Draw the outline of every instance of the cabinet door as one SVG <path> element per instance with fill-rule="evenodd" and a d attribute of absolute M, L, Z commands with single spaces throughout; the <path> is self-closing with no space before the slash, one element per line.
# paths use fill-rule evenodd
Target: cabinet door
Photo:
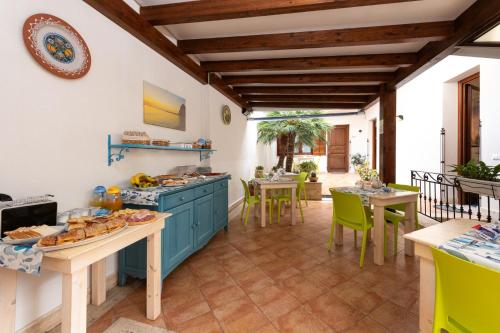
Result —
<path fill-rule="evenodd" d="M 194 249 L 194 237 L 193 233 L 194 223 L 194 209 L 193 202 L 191 202 L 172 209 L 169 212 L 173 214 L 166 222 L 166 226 L 163 230 L 163 256 L 163 269 L 164 275 L 168 274 L 171 270 L 191 254 Z"/>
<path fill-rule="evenodd" d="M 228 221 L 228 193 L 227 188 L 224 188 L 215 192 L 214 193 L 214 232 L 218 231 L 223 227 L 227 225 Z"/>
<path fill-rule="evenodd" d="M 212 236 L 213 232 L 213 194 L 211 194 L 200 198 L 194 201 L 195 209 L 195 247 L 198 248 L 205 245 Z"/>

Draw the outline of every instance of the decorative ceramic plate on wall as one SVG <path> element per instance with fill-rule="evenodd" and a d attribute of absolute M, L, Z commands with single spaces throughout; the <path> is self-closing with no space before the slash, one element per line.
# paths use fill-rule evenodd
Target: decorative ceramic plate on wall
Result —
<path fill-rule="evenodd" d="M 65 21 L 59 18 L 49 14 L 35 14 L 28 18 L 25 23 L 23 29 L 23 36 L 25 44 L 31 54 L 37 62 L 47 70 L 60 77 L 68 79 L 76 79 L 82 77 L 89 71 L 91 63 L 91 58 L 89 50 L 85 42 L 79 33 Z"/>
<path fill-rule="evenodd" d="M 231 111 L 228 105 L 224 105 L 222 111 L 222 120 L 225 125 L 229 125 L 231 122 Z"/>

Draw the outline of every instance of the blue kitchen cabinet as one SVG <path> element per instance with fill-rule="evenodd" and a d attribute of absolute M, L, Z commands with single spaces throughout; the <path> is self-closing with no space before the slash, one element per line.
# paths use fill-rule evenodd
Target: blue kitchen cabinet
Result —
<path fill-rule="evenodd" d="M 179 190 L 161 193 L 158 199 L 158 206 L 154 207 L 161 212 L 169 212 L 173 215 L 166 220 L 165 227 L 162 231 L 162 244 L 161 248 L 162 254 L 162 278 L 164 278 L 193 253 L 205 246 L 213 236 L 223 228 L 228 229 L 228 177 L 209 181 L 196 184 L 191 184 Z M 126 281 L 126 277 L 130 276 L 142 279 L 146 278 L 146 240 L 144 239 L 119 252 L 119 284 L 123 286 Z M 127 205 L 131 208 L 153 208 L 151 207 Z"/>

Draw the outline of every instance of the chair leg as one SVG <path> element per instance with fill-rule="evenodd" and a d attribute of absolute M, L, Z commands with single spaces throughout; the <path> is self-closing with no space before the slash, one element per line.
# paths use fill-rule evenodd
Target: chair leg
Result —
<path fill-rule="evenodd" d="M 300 201 L 299 199 L 298 204 L 301 216 L 302 222 L 303 224 L 304 222 L 304 218 L 302 206 Z"/>
<path fill-rule="evenodd" d="M 273 201 L 272 199 L 269 203 L 269 224 L 271 225 L 273 221 L 273 215 L 272 217 L 273 207 Z"/>
<path fill-rule="evenodd" d="M 366 251 L 367 241 L 367 235 L 369 231 L 370 230 L 363 230 L 362 243 L 361 255 L 360 260 L 360 268 L 362 268 L 364 264 L 365 255 Z"/>
<path fill-rule="evenodd" d="M 248 222 L 250 212 L 251 206 L 252 205 L 248 205 L 247 208 L 246 216 L 245 218 L 244 225 L 246 226 Z"/>
<path fill-rule="evenodd" d="M 305 187 L 303 191 L 304 195 L 304 199 L 306 206 L 307 207 L 308 207 L 307 192 L 305 189 Z"/>
<path fill-rule="evenodd" d="M 330 235 L 328 246 L 328 250 L 330 253 L 332 245 L 333 244 L 335 228 L 335 223 L 333 220 L 332 223 Z"/>
<path fill-rule="evenodd" d="M 357 246 L 357 230 L 354 230 L 354 247 L 356 250 Z"/>
<path fill-rule="evenodd" d="M 281 213 L 281 209 L 282 203 L 279 199 L 278 201 L 277 210 L 277 224 L 280 224 Z"/>
<path fill-rule="evenodd" d="M 394 237 L 393 244 L 393 254 L 395 255 L 397 254 L 398 236 L 398 230 L 399 222 L 395 222 L 394 224 L 393 222 L 393 233 Z"/>
<path fill-rule="evenodd" d="M 387 256 L 388 254 L 388 246 L 387 229 L 387 223 L 385 223 L 384 226 L 384 256 Z"/>
<path fill-rule="evenodd" d="M 242 220 L 244 215 L 246 203 L 246 201 L 243 201 L 243 204 L 241 214 L 240 220 Z"/>

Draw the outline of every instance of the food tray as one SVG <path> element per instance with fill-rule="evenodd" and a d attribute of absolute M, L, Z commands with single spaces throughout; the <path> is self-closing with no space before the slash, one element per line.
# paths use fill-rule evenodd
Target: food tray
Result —
<path fill-rule="evenodd" d="M 43 236 L 38 237 L 22 239 L 11 239 L 9 236 L 2 238 L 3 243 L 11 245 L 33 244 L 37 242 L 43 237 L 56 235 L 64 231 L 65 227 L 64 225 L 54 226 L 48 226 L 44 225 L 44 226 L 33 227 L 32 229 L 37 232 Z"/>
<path fill-rule="evenodd" d="M 88 238 L 81 241 L 70 243 L 52 246 L 39 247 L 38 244 L 33 245 L 32 249 L 39 250 L 45 252 L 49 252 L 66 249 L 81 246 L 102 240 L 115 235 L 121 232 L 127 228 L 128 224 L 127 222 L 122 228 L 112 231 L 112 232 L 95 237 Z"/>

